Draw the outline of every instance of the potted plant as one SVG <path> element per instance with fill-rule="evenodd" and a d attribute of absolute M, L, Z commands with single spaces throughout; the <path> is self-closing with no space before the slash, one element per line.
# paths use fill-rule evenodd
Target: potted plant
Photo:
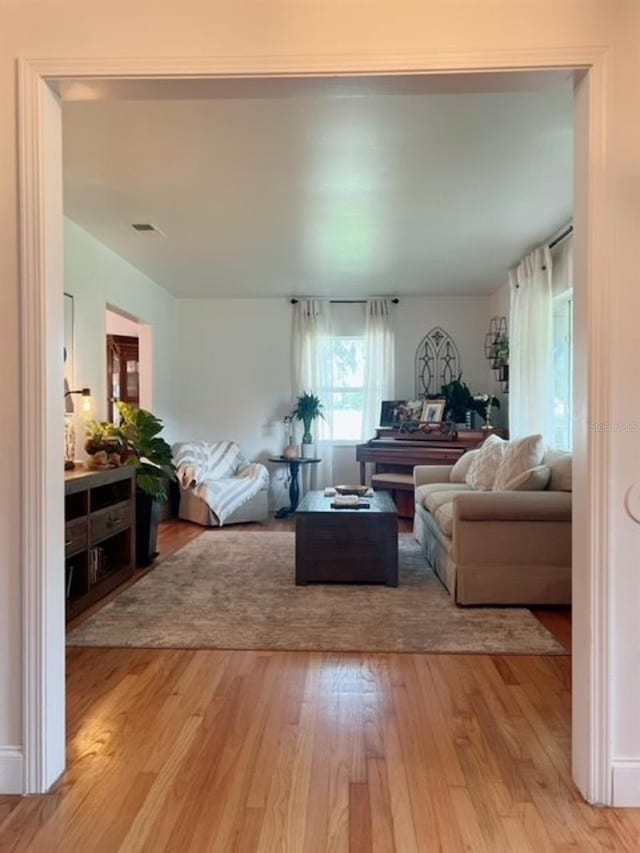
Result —
<path fill-rule="evenodd" d="M 137 563 L 143 566 L 149 565 L 157 554 L 157 530 L 160 514 L 161 504 L 169 498 L 169 482 L 175 479 L 175 469 L 172 459 L 171 447 L 160 435 L 163 429 L 163 422 L 150 412 L 119 401 L 117 406 L 121 416 L 121 423 L 116 427 L 125 442 L 128 453 L 126 464 L 132 465 L 136 470 L 137 489 L 136 508 L 136 541 Z"/>
<path fill-rule="evenodd" d="M 467 423 L 467 412 L 478 413 L 485 421 L 491 407 L 499 408 L 500 404 L 497 398 L 486 394 L 481 398 L 473 395 L 467 383 L 462 380 L 462 372 L 457 378 L 442 386 L 441 395 L 446 401 L 446 415 L 447 419 L 456 423 Z"/>
<path fill-rule="evenodd" d="M 492 365 L 493 369 L 497 369 L 507 364 L 509 359 L 509 338 L 505 333 L 496 338 L 492 350 Z"/>
<path fill-rule="evenodd" d="M 302 441 L 302 458 L 311 458 L 315 457 L 315 448 L 311 431 L 312 423 L 318 418 L 324 418 L 322 411 L 323 406 L 318 397 L 314 394 L 310 392 L 304 392 L 298 397 L 296 405 L 291 414 L 303 423 L 304 431 Z"/>
<path fill-rule="evenodd" d="M 92 469 L 101 470 L 122 465 L 127 461 L 128 453 L 126 442 L 118 426 L 108 422 L 101 422 L 91 419 L 85 424 L 85 449 L 89 457 L 87 466 Z"/>

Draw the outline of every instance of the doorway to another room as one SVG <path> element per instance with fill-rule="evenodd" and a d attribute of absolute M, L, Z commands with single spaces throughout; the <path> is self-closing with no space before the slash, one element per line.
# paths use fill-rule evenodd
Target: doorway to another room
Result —
<path fill-rule="evenodd" d="M 151 326 L 143 323 L 112 307 L 107 307 L 106 315 L 106 418 L 113 423 L 118 423 L 120 419 L 117 403 L 121 401 L 139 408 L 152 409 L 152 353 Z"/>

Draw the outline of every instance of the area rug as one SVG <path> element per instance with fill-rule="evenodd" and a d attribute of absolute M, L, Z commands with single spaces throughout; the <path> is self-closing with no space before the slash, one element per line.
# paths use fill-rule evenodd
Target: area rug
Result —
<path fill-rule="evenodd" d="M 400 587 L 337 585 L 294 585 L 294 534 L 290 532 L 241 532 L 214 530 L 205 532 L 122 593 L 67 636 L 69 646 L 230 649 L 521 654 L 565 654 L 565 650 L 526 608 L 459 608 L 427 565 L 416 541 L 408 534 L 400 536 Z"/>

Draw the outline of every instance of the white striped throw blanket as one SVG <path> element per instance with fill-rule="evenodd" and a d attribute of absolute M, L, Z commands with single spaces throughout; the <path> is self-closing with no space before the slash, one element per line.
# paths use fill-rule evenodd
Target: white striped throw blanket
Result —
<path fill-rule="evenodd" d="M 221 527 L 234 512 L 269 484 L 269 475 L 265 466 L 259 463 L 249 463 L 243 457 L 237 444 L 231 441 L 212 442 L 196 441 L 175 444 L 173 448 L 174 462 L 176 466 L 178 479 L 183 488 L 190 489 L 208 505 L 215 514 Z"/>

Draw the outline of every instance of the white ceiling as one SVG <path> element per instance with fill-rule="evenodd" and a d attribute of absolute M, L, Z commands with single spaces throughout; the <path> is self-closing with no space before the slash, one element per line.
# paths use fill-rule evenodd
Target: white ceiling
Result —
<path fill-rule="evenodd" d="M 182 297 L 323 295 L 334 296 L 488 293 L 504 282 L 507 270 L 531 247 L 546 238 L 570 219 L 572 210 L 572 87 L 565 75 L 482 75 L 486 78 L 398 78 L 354 80 L 186 81 L 63 84 L 65 214 L 172 293 Z M 166 236 L 133 232 L 133 222 L 153 222 Z"/>

